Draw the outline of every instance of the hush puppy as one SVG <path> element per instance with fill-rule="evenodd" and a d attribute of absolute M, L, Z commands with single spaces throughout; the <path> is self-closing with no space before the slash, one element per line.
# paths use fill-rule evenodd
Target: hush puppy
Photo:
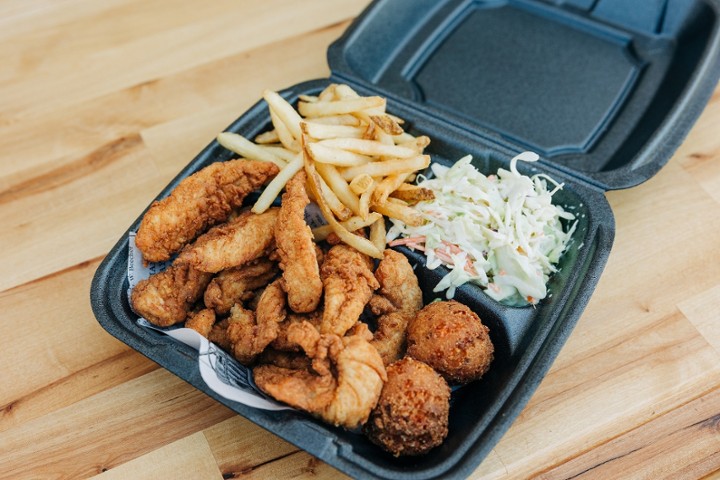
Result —
<path fill-rule="evenodd" d="M 426 363 L 438 372 L 450 383 L 464 384 L 481 378 L 488 369 L 493 358 L 494 348 L 489 336 L 489 330 L 475 313 L 466 306 L 456 301 L 438 301 L 425 306 L 409 324 L 407 334 L 407 355 Z"/>
<path fill-rule="evenodd" d="M 421 455 L 441 444 L 448 433 L 448 425 L 450 390 L 448 384 L 441 376 L 425 363 L 406 357 L 387 367 L 387 381 L 384 386 L 377 404 L 364 426 L 364 432 L 371 441 L 396 456 L 404 455 L 409 456 Z"/>

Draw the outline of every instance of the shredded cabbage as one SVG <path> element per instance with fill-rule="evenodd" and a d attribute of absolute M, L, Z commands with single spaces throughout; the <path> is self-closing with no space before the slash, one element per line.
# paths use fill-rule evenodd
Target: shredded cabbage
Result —
<path fill-rule="evenodd" d="M 449 168 L 436 164 L 432 165 L 433 179 L 418 175 L 418 185 L 434 192 L 435 199 L 418 203 L 415 207 L 427 221 L 422 226 L 412 227 L 394 218 L 386 237 L 390 245 L 403 245 L 423 251 L 426 256 L 426 267 L 432 270 L 443 264 L 450 270 L 434 288 L 435 293 L 446 290 L 446 298 L 453 298 L 457 287 L 468 282 L 479 285 L 491 297 L 504 304 L 519 306 L 537 303 L 547 295 L 547 282 L 568 244 L 577 225 L 576 221 L 564 232 L 561 219 L 572 221 L 576 216 L 551 202 L 553 194 L 564 186 L 543 173 L 530 177 L 520 174 L 516 166 L 518 161 L 536 162 L 539 156 L 532 152 L 525 152 L 511 159 L 510 170 L 499 169 L 496 175 L 485 176 L 471 165 L 472 156 L 467 155 Z M 553 186 L 552 191 L 548 190 L 548 182 Z"/>

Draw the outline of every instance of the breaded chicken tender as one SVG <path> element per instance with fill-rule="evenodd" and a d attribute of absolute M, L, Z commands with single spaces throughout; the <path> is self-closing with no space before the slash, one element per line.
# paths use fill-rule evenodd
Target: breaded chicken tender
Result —
<path fill-rule="evenodd" d="M 195 330 L 203 336 L 208 338 L 216 320 L 215 312 L 211 309 L 206 308 L 197 312 L 191 313 L 185 323 L 185 327 Z"/>
<path fill-rule="evenodd" d="M 189 265 L 175 263 L 165 270 L 139 282 L 131 292 L 131 304 L 134 311 L 141 316 L 157 326 L 166 327 L 185 321 L 195 302 L 202 297 L 203 292 L 211 280 L 212 274 L 199 271 Z"/>
<path fill-rule="evenodd" d="M 372 294 L 380 286 L 372 272 L 372 261 L 368 256 L 345 244 L 338 244 L 330 249 L 326 255 L 321 270 L 321 277 L 324 287 L 324 307 L 323 318 L 320 331 L 326 334 L 330 333 L 342 336 L 357 322 Z"/>
<path fill-rule="evenodd" d="M 406 312 L 413 315 L 423 307 L 423 298 L 416 274 L 406 257 L 402 254 L 392 249 L 386 249 L 383 253 L 383 258 L 380 262 L 375 272 L 375 276 L 381 286 L 370 301 L 371 311 L 376 315 L 399 311 Z"/>
<path fill-rule="evenodd" d="M 269 284 L 277 274 L 278 269 L 275 263 L 266 258 L 261 258 L 253 262 L 240 266 L 221 271 L 218 275 L 213 278 L 204 293 L 204 302 L 206 307 L 214 309 L 217 314 L 222 315 L 228 313 L 234 304 L 252 299 L 255 295 L 254 291 Z"/>
<path fill-rule="evenodd" d="M 279 324 L 279 329 L 277 337 L 272 343 L 271 346 L 275 349 L 281 351 L 292 352 L 299 351 L 300 347 L 296 343 L 292 342 L 288 339 L 288 332 L 291 325 L 307 321 L 312 324 L 315 328 L 319 329 L 322 319 L 322 310 L 316 310 L 316 311 L 306 314 L 289 313 L 285 321 Z"/>
<path fill-rule="evenodd" d="M 372 411 L 363 431 L 371 441 L 396 456 L 412 456 L 424 454 L 443 442 L 448 433 L 450 388 L 445 380 L 429 366 L 422 362 L 407 357 L 387 367 L 387 378 L 376 407 Z"/>
<path fill-rule="evenodd" d="M 259 299 L 257 309 L 253 311 L 243 308 L 239 303 L 232 307 L 227 331 L 227 335 L 232 345 L 233 356 L 244 365 L 251 365 L 257 356 L 277 337 L 279 329 L 278 324 L 286 319 L 286 299 L 282 283 L 282 279 L 278 279 L 269 285 L 263 292 Z"/>
<path fill-rule="evenodd" d="M 493 359 L 494 347 L 489 336 L 489 329 L 471 309 L 456 301 L 438 301 L 425 306 L 410 323 L 407 330 L 407 355 L 428 364 L 445 378 L 448 382 L 462 384 L 481 378 L 488 369 Z"/>
<path fill-rule="evenodd" d="M 176 263 L 188 263 L 200 271 L 215 273 L 226 269 L 243 265 L 268 254 L 274 244 L 274 227 L 279 209 L 272 208 L 260 214 L 256 214 L 248 211 L 231 221 L 214 227 L 198 238 L 195 242 L 184 249 L 176 259 Z"/>
<path fill-rule="evenodd" d="M 171 255 L 179 251 L 209 227 L 226 220 L 234 208 L 239 207 L 246 196 L 271 180 L 279 171 L 278 167 L 272 163 L 246 160 L 232 160 L 225 162 L 216 162 L 200 170 L 181 181 L 168 197 L 153 203 L 143 217 L 135 239 L 136 245 L 141 252 L 145 261 L 154 262 L 170 260 Z"/>
<path fill-rule="evenodd" d="M 417 277 L 407 258 L 403 254 L 390 249 L 386 249 L 375 273 L 380 287 L 369 303 L 371 311 L 375 314 L 380 316 L 377 320 L 377 327 L 372 344 L 379 352 L 386 366 L 404 356 L 406 345 L 406 330 L 409 322 L 423 306 L 423 300 Z"/>
<path fill-rule="evenodd" d="M 332 334 L 321 335 L 309 322 L 291 325 L 288 335 L 291 341 L 298 343 L 312 361 L 312 368 L 291 369 L 270 365 L 260 365 L 254 368 L 254 379 L 259 388 L 271 396 L 292 406 L 306 411 L 334 425 L 352 429 L 363 424 L 376 404 L 386 377 L 386 372 L 378 353 L 367 341 L 362 334 L 342 337 Z"/>
<path fill-rule="evenodd" d="M 407 326 L 412 318 L 407 312 L 397 311 L 380 316 L 377 320 L 377 327 L 373 335 L 371 345 L 376 348 L 382 359 L 385 366 L 387 366 L 400 359 L 405 355 L 407 333 L 406 335 Z"/>
<path fill-rule="evenodd" d="M 275 228 L 275 241 L 288 297 L 288 304 L 291 310 L 298 313 L 305 313 L 315 311 L 321 299 L 323 286 L 320 278 L 316 248 L 311 229 L 306 223 L 304 214 L 305 208 L 310 202 L 305 188 L 306 176 L 304 171 L 299 171 L 286 185 L 286 190 L 282 197 L 282 202 Z"/>

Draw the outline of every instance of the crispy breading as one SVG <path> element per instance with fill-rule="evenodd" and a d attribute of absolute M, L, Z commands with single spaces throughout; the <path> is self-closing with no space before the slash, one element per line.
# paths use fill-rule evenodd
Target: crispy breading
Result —
<path fill-rule="evenodd" d="M 316 248 L 311 230 L 305 220 L 305 208 L 310 202 L 305 188 L 306 176 L 305 171 L 299 171 L 286 185 L 286 190 L 282 197 L 282 201 L 277 221 L 275 225 L 275 239 L 288 297 L 288 304 L 291 310 L 298 313 L 307 313 L 316 309 L 321 299 L 323 286 L 320 278 Z"/>
<path fill-rule="evenodd" d="M 338 244 L 330 249 L 326 255 L 321 270 L 321 277 L 324 287 L 324 305 L 323 320 L 320 328 L 321 333 L 331 333 L 342 336 L 357 322 L 365 306 L 371 297 L 373 292 L 379 285 L 372 272 L 372 260 L 367 256 L 344 244 Z"/>
<path fill-rule="evenodd" d="M 289 313 L 285 321 L 279 324 L 279 329 L 277 338 L 271 344 L 274 349 L 281 351 L 298 351 L 299 347 L 296 343 L 290 342 L 288 338 L 288 332 L 289 328 L 292 324 L 299 323 L 306 321 L 310 322 L 313 326 L 319 329 L 322 319 L 322 310 L 316 310 L 316 311 L 306 314 Z"/>
<path fill-rule="evenodd" d="M 211 308 L 218 314 L 222 315 L 228 313 L 234 304 L 252 299 L 255 295 L 254 290 L 266 286 L 278 274 L 278 269 L 275 263 L 266 258 L 261 258 L 248 264 L 221 271 L 211 281 L 204 293 L 204 302 L 206 307 Z"/>
<path fill-rule="evenodd" d="M 383 254 L 383 258 L 380 262 L 375 272 L 375 276 L 381 286 L 370 301 L 371 310 L 376 316 L 396 311 L 401 311 L 413 315 L 423 307 L 423 298 L 416 274 L 404 255 L 391 249 L 386 249 Z"/>
<path fill-rule="evenodd" d="M 237 303 L 231 310 L 227 334 L 232 344 L 232 354 L 241 363 L 245 365 L 251 365 L 257 356 L 277 337 L 279 328 L 278 324 L 285 319 L 286 298 L 281 278 L 268 285 L 259 299 L 256 311 L 247 310 Z"/>
<path fill-rule="evenodd" d="M 261 214 L 257 214 L 247 211 L 232 221 L 214 227 L 198 238 L 195 242 L 184 249 L 177 258 L 176 262 L 190 264 L 195 268 L 202 271 L 215 273 L 230 268 L 240 266 L 268 254 L 274 244 L 274 227 L 279 209 L 271 208 Z"/>
<path fill-rule="evenodd" d="M 195 330 L 203 336 L 208 338 L 216 320 L 215 312 L 212 309 L 206 308 L 196 312 L 191 313 L 185 323 L 185 327 Z"/>
<path fill-rule="evenodd" d="M 467 383 L 479 379 L 487 372 L 494 356 L 494 346 L 489 335 L 489 328 L 483 324 L 479 316 L 468 307 L 455 300 L 434 302 L 424 307 L 410 322 L 407 329 L 407 355 L 428 364 L 450 383 Z"/>
<path fill-rule="evenodd" d="M 131 305 L 135 312 L 155 325 L 165 327 L 185 321 L 194 303 L 200 298 L 211 279 L 213 274 L 201 272 L 186 264 L 179 264 L 175 263 L 163 271 L 153 275 L 137 284 L 131 292 Z"/>
<path fill-rule="evenodd" d="M 396 456 L 407 455 L 421 455 L 441 444 L 448 434 L 450 389 L 446 381 L 428 365 L 409 357 L 405 358 L 387 367 L 387 379 L 377 405 L 373 410 L 363 430 L 370 440 Z"/>
<path fill-rule="evenodd" d="M 382 359 L 385 367 L 402 358 L 405 354 L 407 339 L 407 326 L 412 317 L 405 312 L 397 311 L 380 316 L 377 320 L 377 326 L 371 343 L 378 351 Z"/>
<path fill-rule="evenodd" d="M 293 323 L 288 332 L 289 340 L 298 343 L 312 361 L 312 368 L 290 369 L 269 365 L 260 365 L 254 369 L 254 379 L 259 388 L 278 400 L 308 412 L 334 425 L 352 429 L 363 424 L 376 404 L 387 376 L 379 354 L 367 341 L 363 332 L 342 338 L 333 334 L 321 334 L 309 322 Z"/>
<path fill-rule="evenodd" d="M 179 251 L 209 227 L 226 220 L 231 213 L 232 209 L 240 206 L 247 194 L 258 189 L 278 173 L 278 167 L 272 163 L 246 160 L 233 160 L 225 162 L 216 162 L 200 170 L 181 181 L 168 197 L 153 203 L 143 217 L 135 239 L 136 245 L 141 252 L 145 261 L 154 262 L 170 260 L 171 255 Z"/>

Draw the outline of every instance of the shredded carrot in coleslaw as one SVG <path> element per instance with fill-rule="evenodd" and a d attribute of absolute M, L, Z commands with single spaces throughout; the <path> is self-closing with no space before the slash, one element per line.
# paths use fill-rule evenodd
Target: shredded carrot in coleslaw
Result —
<path fill-rule="evenodd" d="M 573 222 L 565 232 L 561 220 L 572 221 L 576 216 L 552 203 L 552 195 L 563 187 L 544 173 L 529 177 L 518 173 L 517 161 L 537 161 L 539 156 L 531 152 L 525 152 L 511 159 L 510 170 L 499 169 L 496 175 L 485 176 L 471 165 L 472 156 L 463 157 L 450 168 L 435 164 L 431 166 L 435 178 L 430 179 L 418 175 L 418 185 L 433 190 L 435 199 L 418 203 L 415 207 L 426 220 L 424 225 L 413 227 L 394 219 L 387 235 L 388 245 L 393 246 L 402 245 L 424 252 L 427 258 L 426 266 L 432 270 L 444 264 L 450 270 L 435 288 L 436 292 L 446 290 L 446 298 L 453 298 L 457 287 L 468 282 L 481 286 L 489 296 L 505 304 L 514 305 L 535 304 L 547 296 L 547 282 L 568 245 L 577 224 Z M 554 187 L 550 192 L 547 187 L 548 182 Z"/>

